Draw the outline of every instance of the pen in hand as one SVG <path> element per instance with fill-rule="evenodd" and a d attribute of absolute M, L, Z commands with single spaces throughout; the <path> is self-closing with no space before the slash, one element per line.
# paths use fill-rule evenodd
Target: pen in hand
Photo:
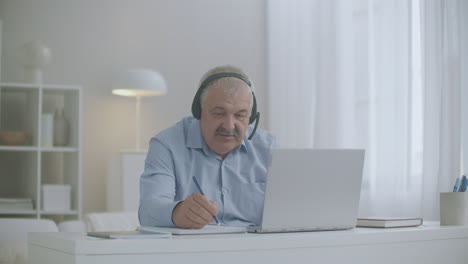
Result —
<path fill-rule="evenodd" d="M 201 194 L 206 197 L 199 184 L 196 178 L 197 177 L 193 177 L 193 180 L 200 193 Z M 215 221 L 219 226 L 220 224 L 220 223 L 217 217 L 218 216 L 214 216 Z"/>

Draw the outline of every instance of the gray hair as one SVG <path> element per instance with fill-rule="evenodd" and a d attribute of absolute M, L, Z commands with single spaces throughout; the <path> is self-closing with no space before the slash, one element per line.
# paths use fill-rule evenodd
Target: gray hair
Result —
<path fill-rule="evenodd" d="M 232 82 L 228 81 L 224 78 L 219 78 L 221 79 L 216 79 L 207 84 L 207 85 L 200 95 L 200 102 L 202 109 L 207 95 L 208 88 L 218 84 L 217 87 L 224 90 L 225 94 L 232 96 L 236 95 L 239 91 L 239 86 L 228 85 Z M 199 83 L 199 87 L 206 79 L 215 74 L 220 73 L 229 72 L 236 73 L 241 75 L 251 82 L 251 87 L 249 88 L 254 93 L 254 85 L 250 78 L 244 71 L 237 67 L 230 65 L 224 65 L 222 66 L 218 66 L 210 70 L 206 73 L 204 75 L 201 79 Z M 253 96 L 251 96 L 251 106 L 253 103 Z"/>

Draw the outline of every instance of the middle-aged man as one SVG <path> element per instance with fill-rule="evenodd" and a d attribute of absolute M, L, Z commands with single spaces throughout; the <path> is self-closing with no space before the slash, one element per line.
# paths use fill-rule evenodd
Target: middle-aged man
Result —
<path fill-rule="evenodd" d="M 139 217 L 141 226 L 175 226 L 183 228 L 200 228 L 211 223 L 236 226 L 251 226 L 260 224 L 263 205 L 266 176 L 270 149 L 275 143 L 274 137 L 269 133 L 260 129 L 256 130 L 259 116 L 252 82 L 241 69 L 231 66 L 219 66 L 207 72 L 201 79 L 199 88 L 192 104 L 192 116 L 183 119 L 171 127 L 161 132 L 151 139 L 144 170 L 140 180 L 140 198 Z M 248 126 L 255 122 L 255 127 Z"/>

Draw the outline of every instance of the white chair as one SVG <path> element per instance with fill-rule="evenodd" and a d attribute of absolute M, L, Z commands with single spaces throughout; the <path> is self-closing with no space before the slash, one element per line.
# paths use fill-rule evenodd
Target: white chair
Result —
<path fill-rule="evenodd" d="M 52 220 L 46 219 L 35 219 L 13 218 L 0 218 L 0 263 L 17 264 L 27 264 L 27 240 L 29 232 L 58 232 L 57 225 Z"/>
<path fill-rule="evenodd" d="M 87 229 L 86 225 L 84 221 L 76 220 L 69 220 L 59 223 L 58 226 L 59 232 L 76 232 L 83 233 L 87 231 Z"/>
<path fill-rule="evenodd" d="M 84 220 L 87 227 L 87 231 L 126 231 L 135 230 L 139 225 L 138 215 L 137 212 L 100 212 L 98 213 L 89 213 L 85 215 Z"/>

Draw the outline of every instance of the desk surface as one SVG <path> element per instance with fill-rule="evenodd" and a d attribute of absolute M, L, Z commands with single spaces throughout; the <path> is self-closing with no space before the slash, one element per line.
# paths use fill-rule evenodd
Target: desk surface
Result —
<path fill-rule="evenodd" d="M 62 232 L 46 233 L 29 233 L 29 245 L 74 255 L 101 255 L 124 254 L 145 254 L 178 253 L 241 251 L 309 248 L 355 246 L 395 243 L 408 243 L 422 241 L 449 240 L 457 239 L 468 240 L 468 226 L 453 226 L 441 227 L 437 225 L 425 224 L 424 226 L 412 228 L 378 229 L 368 228 L 357 228 L 353 230 L 266 234 L 232 234 L 175 236 L 171 238 L 157 239 L 105 239 L 90 237 L 82 233 L 66 233 Z"/>

